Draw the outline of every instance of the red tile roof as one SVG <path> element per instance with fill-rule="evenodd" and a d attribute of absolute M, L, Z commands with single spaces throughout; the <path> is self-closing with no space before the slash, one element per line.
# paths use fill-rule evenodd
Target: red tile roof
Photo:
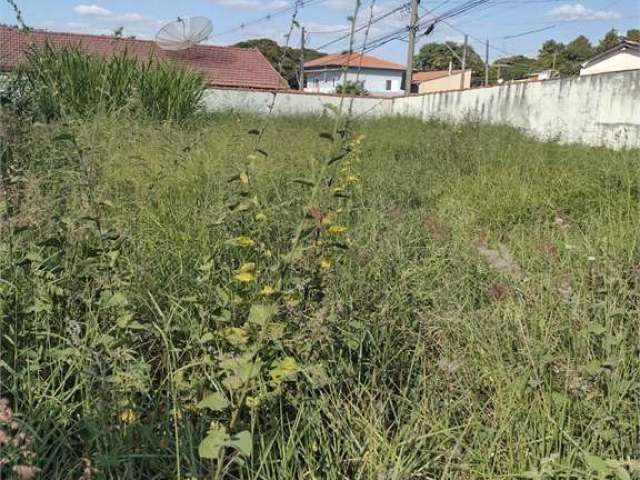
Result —
<path fill-rule="evenodd" d="M 303 67 L 308 68 L 328 66 L 338 66 L 342 67 L 346 66 L 381 69 L 392 70 L 399 70 L 403 71 L 406 69 L 403 65 L 374 57 L 361 54 L 354 53 L 352 54 L 337 54 L 324 56 L 305 63 Z"/>
<path fill-rule="evenodd" d="M 417 83 L 434 80 L 446 77 L 451 75 L 455 75 L 460 74 L 463 70 L 452 70 L 450 73 L 449 70 L 434 70 L 436 71 L 417 72 L 413 74 L 412 83 Z"/>
<path fill-rule="evenodd" d="M 198 45 L 184 51 L 173 52 L 160 49 L 154 42 L 134 39 L 117 39 L 113 37 L 82 34 L 62 33 L 37 30 L 26 32 L 13 28 L 0 26 L 0 70 L 14 68 L 24 60 L 26 49 L 31 45 L 44 45 L 46 41 L 57 47 L 77 45 L 87 53 L 101 55 L 109 55 L 125 51 L 142 60 L 147 60 L 152 57 L 162 61 L 169 61 L 185 68 L 200 72 L 209 86 L 233 88 L 264 89 L 271 90 L 287 88 L 286 83 L 259 50 L 205 45 Z"/>

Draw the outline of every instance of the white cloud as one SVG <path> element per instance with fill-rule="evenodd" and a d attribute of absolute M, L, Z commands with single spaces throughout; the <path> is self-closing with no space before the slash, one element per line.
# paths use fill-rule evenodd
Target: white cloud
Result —
<path fill-rule="evenodd" d="M 269 10 L 282 8 L 291 5 L 290 1 L 282 0 L 271 0 L 267 1 L 261 0 L 209 0 L 211 3 L 226 7 L 231 7 L 246 10 Z"/>
<path fill-rule="evenodd" d="M 597 21 L 618 20 L 622 18 L 622 16 L 618 11 L 596 10 L 586 7 L 579 3 L 571 4 L 567 3 L 559 6 L 549 11 L 547 15 L 555 20 L 564 21 Z"/>
<path fill-rule="evenodd" d="M 117 13 L 96 4 L 79 4 L 72 8 L 74 12 L 86 18 L 93 18 L 97 24 L 90 24 L 69 22 L 65 23 L 59 22 L 42 22 L 45 23 L 56 23 L 52 25 L 48 29 L 76 32 L 104 34 L 112 32 L 120 27 L 124 27 L 124 36 L 133 35 L 139 38 L 152 38 L 161 26 L 163 22 L 154 18 L 135 12 Z"/>
<path fill-rule="evenodd" d="M 354 0 L 327 0 L 322 4 L 325 6 L 336 9 L 348 9 L 353 10 L 354 8 Z"/>
<path fill-rule="evenodd" d="M 72 9 L 77 13 L 83 16 L 107 17 L 112 15 L 111 11 L 105 8 L 95 4 L 88 5 L 84 4 L 79 4 Z"/>

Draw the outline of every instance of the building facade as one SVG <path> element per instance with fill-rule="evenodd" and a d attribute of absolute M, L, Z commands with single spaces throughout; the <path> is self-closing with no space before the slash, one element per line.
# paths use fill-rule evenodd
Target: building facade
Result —
<path fill-rule="evenodd" d="M 471 87 L 472 70 L 468 69 L 463 72 L 462 70 L 444 70 L 438 71 L 416 72 L 413 76 L 412 91 L 416 93 L 428 93 L 448 91 L 454 90 L 467 89 Z"/>
<path fill-rule="evenodd" d="M 305 91 L 316 93 L 335 93 L 341 85 L 357 83 L 365 92 L 375 95 L 382 95 L 395 96 L 403 94 L 403 83 L 405 66 L 373 57 L 357 54 L 340 54 L 322 57 L 306 63 L 304 69 Z"/>
<path fill-rule="evenodd" d="M 634 70 L 640 69 L 640 43 L 622 39 L 616 47 L 602 53 L 582 64 L 580 74 L 581 76 L 604 73 Z"/>

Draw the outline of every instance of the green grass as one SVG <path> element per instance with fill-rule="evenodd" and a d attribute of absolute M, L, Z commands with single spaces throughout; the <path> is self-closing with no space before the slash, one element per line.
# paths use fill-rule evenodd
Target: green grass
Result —
<path fill-rule="evenodd" d="M 204 89 L 204 82 L 200 74 L 184 70 L 168 62 L 163 62 L 151 56 L 144 61 L 132 56 L 125 50 L 108 58 L 84 53 L 78 45 L 59 48 L 46 44 L 40 48 L 32 47 L 26 53 L 26 61 L 11 77 L 6 93 L 0 91 L 21 115 L 28 114 L 40 122 L 63 118 L 85 118 L 100 114 L 130 114 L 143 115 L 159 120 L 181 121 L 191 117 L 199 111 Z"/>
<path fill-rule="evenodd" d="M 181 126 L 138 120 L 99 118 L 80 123 L 36 125 L 26 135 L 5 139 L 5 156 L 14 166 L 7 190 L 0 256 L 1 396 L 9 399 L 21 429 L 33 436 L 34 461 L 46 479 L 78 479 L 84 457 L 98 470 L 95 478 L 215 478 L 270 479 L 315 479 L 640 478 L 640 364 L 638 347 L 640 170 L 638 151 L 623 152 L 536 142 L 508 128 L 469 124 L 458 127 L 394 118 L 355 123 L 354 131 L 367 137 L 348 163 L 360 180 L 346 200 L 331 196 L 327 181 L 340 179 L 340 161 L 323 172 L 317 195 L 295 179 L 315 181 L 329 143 L 317 134 L 331 130 L 331 118 L 274 118 L 265 133 L 261 153 L 247 163 L 260 119 L 222 114 Z M 339 212 L 346 250 L 314 245 L 303 235 L 297 257 L 283 262 L 308 205 Z M 251 433 L 253 451 L 249 458 L 225 449 L 223 464 L 199 458 L 198 447 L 213 419 Z M 226 389 L 220 361 L 253 348 L 264 364 L 247 391 Z M 285 333 L 259 344 L 245 323 L 251 305 L 268 302 L 278 305 L 275 320 Z M 203 411 L 195 405 L 210 391 L 224 392 L 233 405 L 242 405 L 247 393 L 261 402 L 256 409 L 241 407 L 234 422 L 230 412 Z M 243 285 L 233 277 L 244 262 L 255 262 L 257 281 Z M 282 357 L 297 362 L 295 374 L 278 384 L 272 374 L 283 372 Z M 249 330 L 250 345 L 230 344 L 230 326 Z M 243 234 L 257 243 L 245 249 L 229 241 Z M 247 186 L 227 180 L 245 169 L 251 180 Z M 325 254 L 335 262 L 331 269 L 319 272 L 316 263 Z M 264 285 L 275 285 L 280 293 L 267 299 L 259 294 Z M 249 211 L 230 210 L 230 205 L 248 201 Z"/>

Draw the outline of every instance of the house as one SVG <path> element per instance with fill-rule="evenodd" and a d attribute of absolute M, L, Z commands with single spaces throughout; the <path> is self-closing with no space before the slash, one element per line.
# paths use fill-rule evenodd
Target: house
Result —
<path fill-rule="evenodd" d="M 549 69 L 535 73 L 531 75 L 526 79 L 529 81 L 539 81 L 550 80 L 555 79 L 560 77 L 560 73 L 557 70 Z"/>
<path fill-rule="evenodd" d="M 419 72 L 414 73 L 412 83 L 412 92 L 417 93 L 424 93 L 439 92 L 463 89 L 468 89 L 471 85 L 472 70 L 468 69 L 463 72 L 463 70 L 442 70 Z"/>
<path fill-rule="evenodd" d="M 286 83 L 259 50 L 205 45 L 197 45 L 182 51 L 170 51 L 162 50 L 152 41 L 106 36 L 52 32 L 38 30 L 24 31 L 16 28 L 0 26 L 0 71 L 11 70 L 24 61 L 26 51 L 31 45 L 42 46 L 48 43 L 54 47 L 77 46 L 87 53 L 99 55 L 112 55 L 125 52 L 145 62 L 151 58 L 163 62 L 170 62 L 184 68 L 202 73 L 208 87 L 253 89 L 262 90 L 276 90 L 288 88 Z"/>
<path fill-rule="evenodd" d="M 640 42 L 621 39 L 618 45 L 592 58 L 581 65 L 580 76 L 602 73 L 624 71 L 640 69 Z"/>
<path fill-rule="evenodd" d="M 304 64 L 304 71 L 305 91 L 321 93 L 335 93 L 338 86 L 350 82 L 358 82 L 366 92 L 378 95 L 400 95 L 404 93 L 402 87 L 405 69 L 403 65 L 366 55 L 353 53 L 354 54 L 337 54 L 324 56 Z"/>

